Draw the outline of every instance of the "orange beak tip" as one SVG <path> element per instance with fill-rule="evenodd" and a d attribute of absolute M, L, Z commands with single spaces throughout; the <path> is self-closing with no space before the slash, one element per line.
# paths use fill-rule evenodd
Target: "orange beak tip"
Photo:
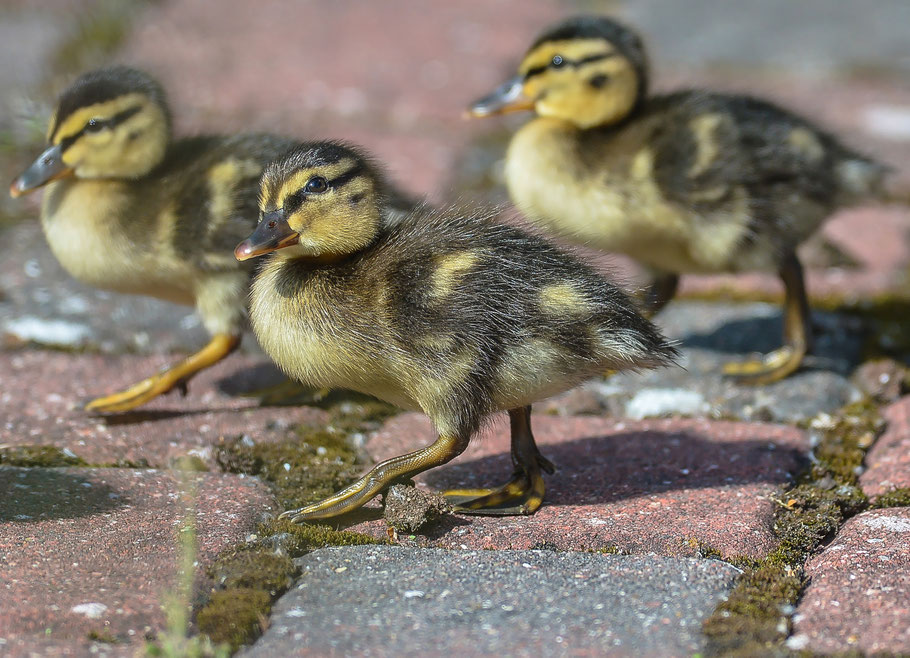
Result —
<path fill-rule="evenodd" d="M 19 179 L 17 178 L 10 183 L 9 193 L 12 198 L 16 198 L 20 197 L 24 193 L 22 189 L 19 184 Z"/>

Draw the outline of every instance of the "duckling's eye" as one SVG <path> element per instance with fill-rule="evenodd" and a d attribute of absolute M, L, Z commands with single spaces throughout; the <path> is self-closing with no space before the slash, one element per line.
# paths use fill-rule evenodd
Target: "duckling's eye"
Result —
<path fill-rule="evenodd" d="M 324 193 L 328 188 L 328 181 L 323 177 L 317 176 L 310 179 L 306 184 L 304 189 L 308 193 Z"/>
<path fill-rule="evenodd" d="M 551 65 L 555 68 L 560 68 L 565 65 L 565 59 L 561 55 L 557 54 L 558 55 L 554 55 L 551 61 Z"/>
<path fill-rule="evenodd" d="M 94 118 L 89 120 L 84 129 L 88 133 L 96 133 L 102 130 L 107 127 L 107 122 L 100 119 Z"/>

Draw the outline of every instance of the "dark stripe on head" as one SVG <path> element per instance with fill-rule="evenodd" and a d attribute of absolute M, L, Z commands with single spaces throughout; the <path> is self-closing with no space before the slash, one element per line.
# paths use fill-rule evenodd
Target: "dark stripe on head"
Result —
<path fill-rule="evenodd" d="M 364 171 L 364 165 L 358 162 L 350 169 L 331 180 L 327 180 L 328 189 L 340 190 L 342 187 Z M 308 193 L 304 187 L 287 196 L 284 201 L 283 206 L 283 210 L 287 213 L 291 213 L 297 210 L 308 198 L 317 193 Z"/>
<path fill-rule="evenodd" d="M 546 42 L 594 38 L 604 39 L 615 45 L 625 55 L 627 49 L 643 49 L 640 38 L 629 28 L 607 17 L 582 15 L 569 18 L 543 32 L 532 45 L 528 53 Z"/>
<path fill-rule="evenodd" d="M 640 80 L 638 101 L 642 100 L 647 92 L 649 77 L 649 70 L 646 51 L 639 35 L 624 25 L 607 17 L 583 15 L 569 18 L 548 29 L 539 36 L 528 51 L 529 53 L 543 44 L 549 42 L 593 38 L 599 38 L 609 42 L 624 56 L 630 61 L 637 71 Z"/>
<path fill-rule="evenodd" d="M 124 122 L 136 114 L 141 110 L 141 106 L 134 106 L 124 110 L 109 118 L 104 120 L 92 120 L 78 132 L 61 140 L 60 144 L 61 150 L 65 152 L 72 144 L 90 130 L 110 129 Z"/>
<path fill-rule="evenodd" d="M 139 93 L 145 95 L 163 111 L 169 126 L 171 121 L 166 95 L 161 86 L 150 76 L 144 72 L 133 68 L 120 66 L 93 71 L 80 76 L 60 97 L 51 136 L 55 134 L 60 125 L 71 115 L 80 108 L 102 103 L 132 93 Z"/>
<path fill-rule="evenodd" d="M 358 161 L 352 168 L 336 177 L 328 182 L 330 187 L 337 189 L 342 187 L 353 179 L 361 174 L 364 170 L 364 165 L 362 162 Z"/>
<path fill-rule="evenodd" d="M 567 66 L 577 68 L 595 62 L 604 60 L 616 56 L 616 53 L 602 53 L 593 55 L 577 60 L 571 60 L 563 58 L 562 62 L 559 66 L 559 68 Z M 535 67 L 529 70 L 525 75 L 526 80 L 532 77 L 540 74 L 550 68 L 558 68 L 552 62 L 544 66 Z"/>
<path fill-rule="evenodd" d="M 373 179 L 380 190 L 384 189 L 385 183 L 380 169 L 363 153 L 358 149 L 338 142 L 310 142 L 297 145 L 275 160 L 268 164 L 263 173 L 261 195 L 266 207 L 275 203 L 283 185 L 294 172 L 303 169 L 315 169 L 347 160 L 353 161 L 353 167 L 328 183 L 335 188 L 343 185 L 356 176 L 365 172 Z"/>

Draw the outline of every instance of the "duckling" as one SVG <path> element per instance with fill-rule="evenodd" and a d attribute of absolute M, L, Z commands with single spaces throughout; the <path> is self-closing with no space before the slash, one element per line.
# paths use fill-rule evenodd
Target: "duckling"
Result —
<path fill-rule="evenodd" d="M 851 150 L 807 120 L 766 101 L 748 96 L 693 90 L 649 96 L 649 69 L 642 40 L 633 31 L 610 18 L 580 15 L 560 23 L 541 33 L 522 59 L 517 76 L 471 106 L 467 114 L 480 117 L 516 110 L 532 110 L 537 114 L 514 134 L 506 155 L 505 177 L 512 200 L 532 221 L 571 240 L 632 256 L 655 275 L 644 299 L 648 313 L 657 313 L 675 294 L 680 274 L 776 270 L 785 287 L 784 346 L 758 361 L 729 364 L 727 373 L 746 383 L 765 383 L 784 378 L 798 368 L 811 346 L 811 325 L 802 268 L 795 249 L 837 209 L 881 194 L 886 167 Z"/>
<path fill-rule="evenodd" d="M 485 514 L 530 514 L 540 507 L 544 493 L 543 472 L 553 473 L 553 466 L 540 454 L 531 431 L 530 404 L 569 388 L 609 367 L 618 370 L 660 367 L 671 363 L 677 352 L 619 289 L 573 256 L 537 236 L 495 221 L 488 213 L 419 207 L 392 227 L 382 226 L 380 201 L 386 192 L 376 166 L 355 148 L 332 142 L 303 143 L 266 167 L 261 180 L 260 221 L 253 234 L 235 248 L 240 261 L 271 253 L 252 281 L 250 321 L 262 347 L 289 376 L 313 387 L 346 387 L 430 416 L 439 438 L 428 447 L 380 463 L 355 483 L 325 500 L 284 514 L 298 522 L 335 516 L 356 509 L 388 487 L 459 456 L 488 415 L 505 409 L 510 415 L 514 474 L 509 482 L 500 488 L 447 492 L 461 511 Z"/>
<path fill-rule="evenodd" d="M 9 187 L 13 198 L 46 185 L 40 221 L 53 254 L 70 274 L 88 285 L 113 291 L 146 295 L 183 304 L 194 305 L 212 339 L 204 348 L 175 365 L 120 392 L 91 400 L 85 409 L 97 412 L 121 412 L 137 407 L 175 388 L 184 389 L 190 377 L 224 358 L 239 346 L 245 319 L 251 269 L 233 259 L 232 247 L 256 226 L 258 179 L 265 164 L 290 148 L 295 141 L 267 134 L 171 138 L 171 113 L 162 86 L 149 75 L 133 68 L 115 67 L 85 73 L 62 93 L 47 132 L 48 147 Z M 401 194 L 388 204 L 400 203 L 405 208 L 408 203 Z"/>

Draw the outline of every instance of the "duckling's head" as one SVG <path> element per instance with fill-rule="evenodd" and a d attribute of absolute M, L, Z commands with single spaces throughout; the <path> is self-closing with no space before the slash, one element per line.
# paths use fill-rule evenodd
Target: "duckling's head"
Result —
<path fill-rule="evenodd" d="M 148 173 L 163 159 L 170 140 L 171 121 L 165 95 L 159 84 L 146 73 L 127 67 L 116 67 L 98 70 L 82 75 L 62 94 L 48 128 L 48 148 L 11 184 L 10 193 L 14 198 L 54 180 L 71 175 L 83 179 L 136 179 Z"/>
<path fill-rule="evenodd" d="M 260 220 L 255 232 L 235 248 L 235 257 L 241 261 L 275 251 L 283 258 L 303 258 L 329 261 L 352 254 L 366 247 L 375 239 L 380 227 L 381 214 L 382 184 L 380 176 L 364 155 L 347 146 L 332 142 L 300 144 L 265 168 L 260 181 Z"/>
<path fill-rule="evenodd" d="M 468 111 L 470 115 L 480 117 L 518 110 L 534 109 L 539 115 L 567 120 L 581 128 L 610 124 L 620 121 L 634 111 L 647 93 L 648 67 L 646 54 L 640 37 L 628 28 L 609 18 L 594 16 L 579 16 L 565 20 L 541 34 L 527 52 L 519 67 L 519 75 L 501 86 L 491 94 L 475 102 Z"/>

